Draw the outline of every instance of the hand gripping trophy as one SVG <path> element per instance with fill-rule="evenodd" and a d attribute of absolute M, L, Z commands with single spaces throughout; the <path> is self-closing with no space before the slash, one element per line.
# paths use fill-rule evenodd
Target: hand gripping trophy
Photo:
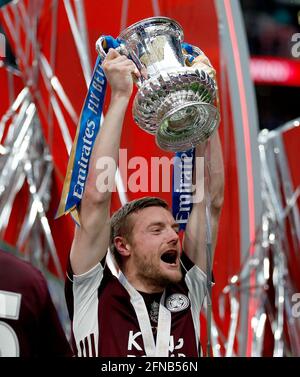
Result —
<path fill-rule="evenodd" d="M 118 38 L 120 45 L 117 50 L 134 61 L 137 67 L 143 74 L 137 82 L 138 90 L 133 103 L 133 116 L 135 121 L 142 129 L 151 134 L 155 135 L 157 145 L 162 149 L 177 152 L 185 151 L 207 140 L 218 127 L 220 118 L 219 111 L 213 104 L 216 98 L 217 89 L 215 81 L 208 72 L 206 64 L 190 64 L 191 55 L 205 57 L 201 50 L 195 46 L 187 45 L 189 50 L 185 54 L 182 49 L 183 35 L 182 27 L 174 20 L 166 17 L 152 17 L 140 21 L 125 29 Z M 105 37 L 101 36 L 96 43 L 96 48 L 101 58 L 106 56 L 103 46 Z M 207 58 L 205 63 L 209 63 Z"/>

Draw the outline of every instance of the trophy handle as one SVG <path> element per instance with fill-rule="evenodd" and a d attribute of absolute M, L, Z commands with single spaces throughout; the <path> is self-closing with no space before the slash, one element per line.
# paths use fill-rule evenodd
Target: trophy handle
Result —
<path fill-rule="evenodd" d="M 134 59 L 133 58 L 126 48 L 125 44 L 121 43 L 117 46 L 113 48 L 120 53 L 120 54 L 125 56 L 133 61 L 141 73 L 142 73 L 142 71 L 143 67 L 138 58 Z M 105 49 L 105 45 L 107 44 L 106 40 L 106 36 L 102 35 L 96 42 L 96 49 L 97 51 L 100 56 L 101 60 L 104 60 L 107 54 L 106 55 Z M 142 75 L 140 79 L 137 79 L 135 75 L 133 75 L 133 79 L 135 83 L 139 88 L 144 80 L 144 78 Z"/>
<path fill-rule="evenodd" d="M 198 47 L 193 45 L 189 45 L 192 51 L 190 51 L 186 53 L 183 51 L 182 51 L 185 62 L 187 61 L 191 64 L 190 58 L 191 56 L 195 58 L 202 55 L 203 56 L 205 57 L 205 64 L 206 64 L 212 68 L 214 68 L 213 67 L 209 60 L 202 50 Z M 184 46 L 183 45 L 183 50 L 185 50 L 186 51 Z"/>
<path fill-rule="evenodd" d="M 106 55 L 107 55 L 104 49 L 107 42 L 106 41 L 106 36 L 102 35 L 104 36 L 99 37 L 97 41 L 96 42 L 96 49 L 101 58 L 101 60 L 105 59 Z M 128 57 L 128 52 L 124 44 L 118 44 L 120 45 L 113 48 L 118 51 L 121 55 L 124 55 Z"/>

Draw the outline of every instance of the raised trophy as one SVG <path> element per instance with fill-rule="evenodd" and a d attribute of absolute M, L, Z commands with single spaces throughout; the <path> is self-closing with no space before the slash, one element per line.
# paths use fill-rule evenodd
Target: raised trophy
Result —
<path fill-rule="evenodd" d="M 182 28 L 175 20 L 165 17 L 152 17 L 140 21 L 123 30 L 117 40 L 121 42 L 117 50 L 133 60 L 139 70 L 144 73 L 137 81 L 138 90 L 133 103 L 133 117 L 135 121 L 142 129 L 151 134 L 155 135 L 157 145 L 162 149 L 176 152 L 185 151 L 208 139 L 218 127 L 220 118 L 218 109 L 213 105 L 216 95 L 216 84 L 206 71 L 186 64 L 188 55 L 183 53 L 181 43 L 184 37 Z M 102 59 L 106 55 L 103 47 L 104 35 L 96 43 L 96 48 Z M 201 50 L 196 47 L 192 46 L 198 54 L 202 54 Z"/>

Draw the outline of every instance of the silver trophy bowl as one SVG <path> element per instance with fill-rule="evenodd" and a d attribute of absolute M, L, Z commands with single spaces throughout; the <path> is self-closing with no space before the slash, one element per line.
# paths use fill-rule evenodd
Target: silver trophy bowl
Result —
<path fill-rule="evenodd" d="M 213 104 L 216 94 L 216 88 L 214 80 L 203 70 L 187 66 L 185 62 L 187 57 L 182 50 L 183 32 L 182 28 L 175 20 L 165 17 L 152 17 L 140 21 L 123 30 L 118 38 L 122 44 L 116 49 L 134 61 L 138 69 L 146 74 L 137 81 L 138 90 L 133 103 L 133 117 L 135 121 L 142 129 L 151 134 L 155 135 L 157 145 L 162 149 L 176 152 L 185 151 L 208 139 L 218 127 L 220 118 L 218 110 Z M 96 43 L 96 48 L 102 59 L 106 56 L 103 45 L 105 37 L 101 36 Z M 197 52 L 202 53 L 198 48 L 194 47 Z"/>

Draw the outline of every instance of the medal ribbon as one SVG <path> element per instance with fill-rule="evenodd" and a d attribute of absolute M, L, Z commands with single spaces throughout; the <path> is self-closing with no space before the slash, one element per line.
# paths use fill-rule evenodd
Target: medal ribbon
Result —
<path fill-rule="evenodd" d="M 169 344 L 171 328 L 171 312 L 164 306 L 165 298 L 165 290 L 163 293 L 160 302 L 156 343 L 155 343 L 150 320 L 144 300 L 142 296 L 128 281 L 122 272 L 120 272 L 119 277 L 120 282 L 130 295 L 130 301 L 134 308 L 142 335 L 144 345 L 144 349 L 147 357 L 169 357 Z"/>

